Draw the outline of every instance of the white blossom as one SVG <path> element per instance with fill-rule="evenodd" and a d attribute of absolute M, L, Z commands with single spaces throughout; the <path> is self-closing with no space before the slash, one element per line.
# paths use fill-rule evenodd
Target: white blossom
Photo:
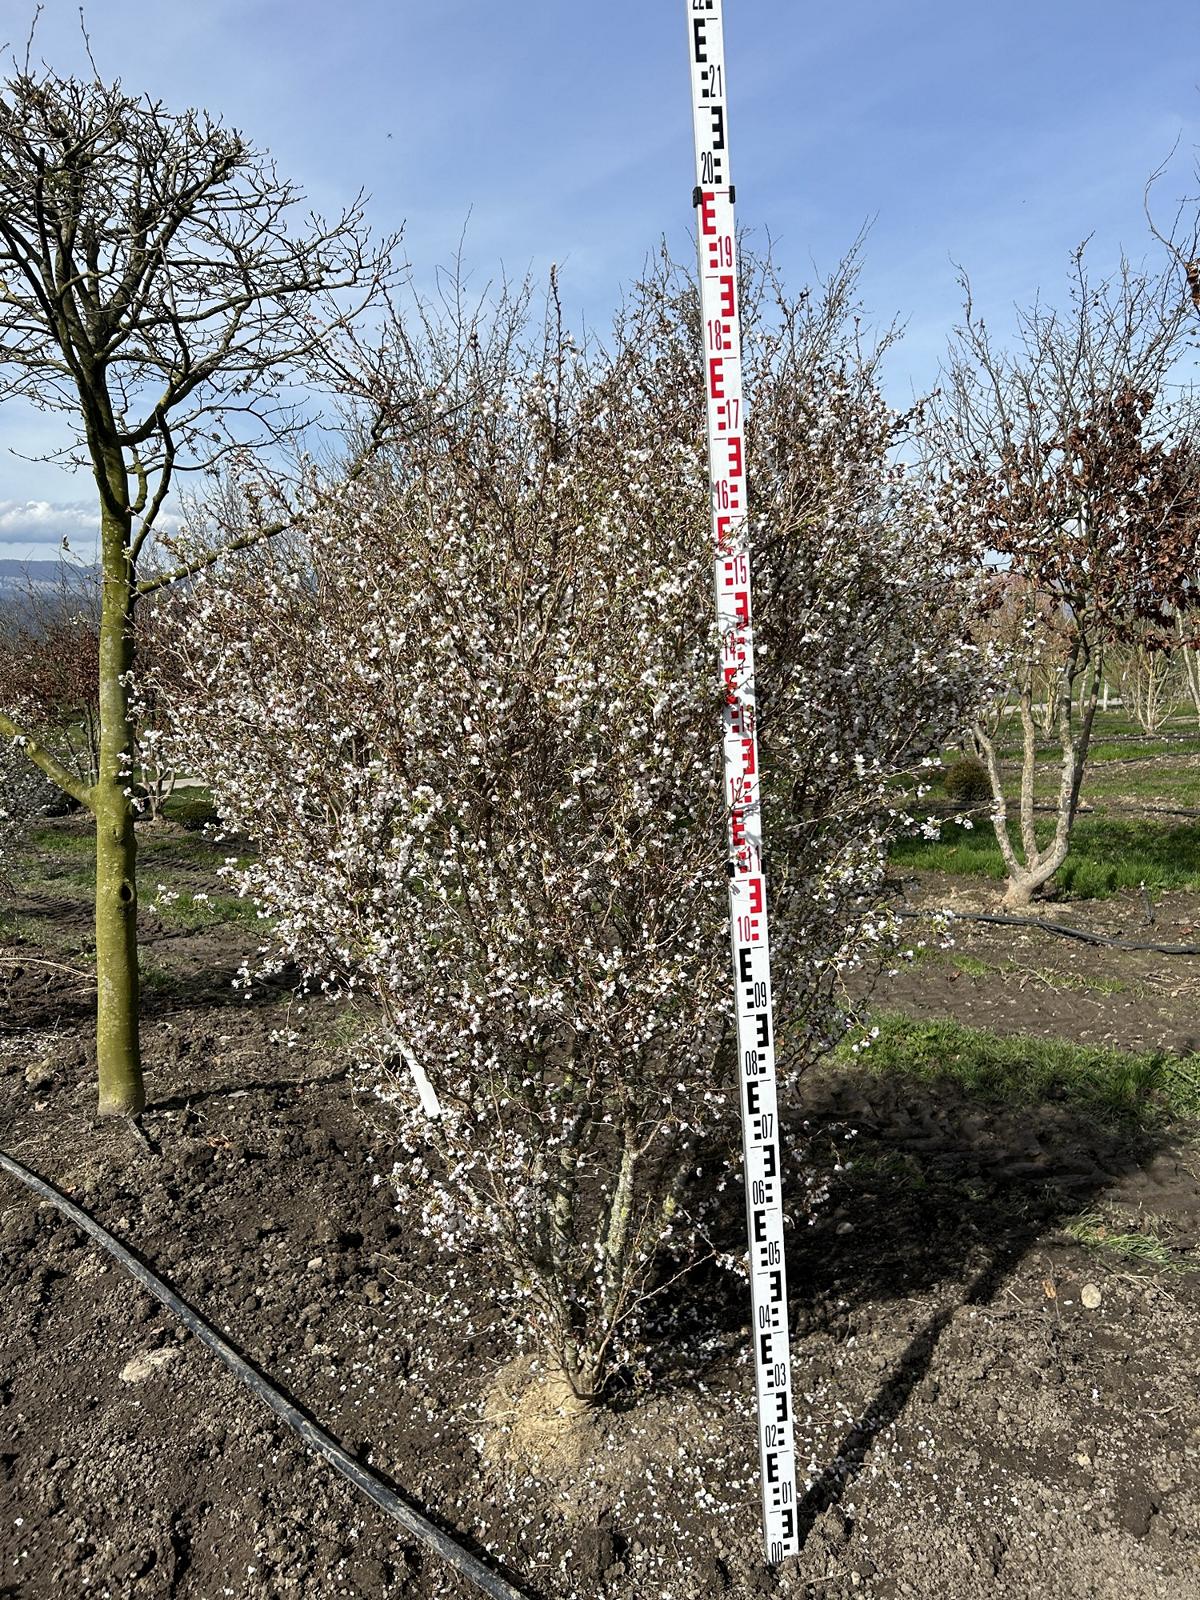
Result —
<path fill-rule="evenodd" d="M 396 1187 L 416 1227 L 445 1250 L 470 1251 L 585 1394 L 628 1355 L 648 1290 L 702 1250 L 714 1168 L 736 1144 L 720 720 L 701 378 L 694 292 L 666 266 L 635 292 L 606 351 L 530 324 L 520 296 L 466 330 L 430 325 L 404 342 L 404 388 L 415 397 L 409 440 L 292 540 L 250 566 L 229 562 L 203 577 L 175 618 L 172 670 L 188 687 L 171 699 L 164 733 L 175 765 L 204 777 L 228 826 L 257 840 L 258 857 L 224 871 L 273 921 L 268 965 L 295 961 L 322 987 L 353 981 L 374 993 L 382 1018 L 374 1086 L 397 1130 Z M 888 841 L 907 820 L 895 803 L 894 777 L 927 762 L 973 703 L 980 662 L 961 622 L 967 573 L 946 551 L 891 452 L 897 427 L 857 341 L 848 276 L 793 304 L 761 273 L 747 295 L 747 379 L 759 652 L 759 711 L 782 1081 L 842 1036 L 846 971 L 887 953 L 895 931 L 881 894 Z M 409 1051 L 429 1078 L 440 1114 L 430 1118 L 402 1064 Z"/>

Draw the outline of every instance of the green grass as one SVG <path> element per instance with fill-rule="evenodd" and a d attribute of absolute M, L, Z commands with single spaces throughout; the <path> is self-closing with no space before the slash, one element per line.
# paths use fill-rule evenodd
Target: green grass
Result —
<path fill-rule="evenodd" d="M 1004 1036 L 947 1020 L 921 1021 L 886 1013 L 876 1018 L 880 1036 L 869 1047 L 854 1054 L 851 1041 L 839 1047 L 834 1059 L 853 1061 L 878 1074 L 900 1074 L 926 1081 L 950 1080 L 979 1099 L 1020 1104 L 1066 1103 L 1087 1111 L 1099 1122 L 1111 1127 L 1148 1128 L 1175 1120 L 1200 1118 L 1200 1056 L 1176 1057 L 1163 1053 L 1130 1053 L 1026 1036 Z"/>
<path fill-rule="evenodd" d="M 990 964 L 978 958 L 965 953 L 955 952 L 951 955 L 952 963 L 958 970 L 966 975 L 978 978 L 986 977 L 995 970 Z"/>
<path fill-rule="evenodd" d="M 1083 791 L 1084 800 L 1097 799 L 1105 794 L 1154 797 L 1164 804 L 1200 805 L 1200 768 L 1186 763 L 1186 757 L 1200 755 L 1200 732 L 1190 705 L 1181 708 L 1156 736 L 1146 737 L 1133 719 L 1117 711 L 1097 714 L 1086 767 Z M 1056 738 L 1040 739 L 1035 791 L 1040 800 L 1051 800 L 1057 796 L 1059 751 Z M 1002 767 L 1007 769 L 1006 780 L 1014 798 L 1019 784 L 1019 765 L 1023 751 L 1013 723 L 1013 732 L 1002 730 L 995 750 Z M 963 757 L 957 745 L 945 747 L 940 756 L 946 767 Z M 902 778 L 897 786 L 911 790 L 911 781 Z M 1153 766 L 1130 765 L 1130 758 Z M 934 795 L 941 795 L 941 786 L 935 782 Z"/>
<path fill-rule="evenodd" d="M 225 924 L 256 922 L 255 907 L 231 893 L 205 892 L 209 882 L 215 882 L 215 870 L 233 854 L 228 844 L 214 842 L 198 832 L 176 833 L 150 827 L 138 827 L 138 859 L 142 902 L 157 909 L 164 923 L 174 928 L 192 931 Z M 72 821 L 65 825 L 48 822 L 30 829 L 8 869 L 15 892 L 75 903 L 87 903 L 95 893 L 94 833 Z M 6 906 L 0 914 L 0 938 L 23 939 L 91 959 L 91 947 L 76 933 L 59 934 L 52 920 L 17 914 Z M 161 902 L 155 890 L 160 883 L 169 891 Z"/>
<path fill-rule="evenodd" d="M 215 922 L 244 920 L 243 902 L 227 894 L 212 896 L 206 907 L 203 896 L 197 904 L 195 897 L 220 866 L 237 853 L 229 841 L 216 842 L 197 831 L 176 832 L 143 825 L 138 828 L 138 864 L 143 900 L 154 900 L 153 885 L 160 881 L 182 893 L 176 926 L 198 927 Z M 65 826 L 46 822 L 28 831 L 7 872 L 16 891 L 75 899 L 89 898 L 94 892 L 94 834 L 91 828 L 82 829 L 73 821 Z"/>
<path fill-rule="evenodd" d="M 200 787 L 190 787 L 176 791 L 168 796 L 162 807 L 162 818 L 198 833 L 206 829 L 219 829 L 220 820 L 209 789 Z"/>
<path fill-rule="evenodd" d="M 1161 806 L 1183 809 L 1200 809 L 1200 767 L 1173 765 L 1163 762 L 1145 768 L 1124 766 L 1087 768 L 1081 794 L 1084 804 L 1101 806 L 1108 800 L 1145 800 Z M 1049 773 L 1035 785 L 1035 799 L 1041 804 L 1054 804 L 1057 799 L 1059 781 Z"/>
<path fill-rule="evenodd" d="M 1200 888 L 1200 823 L 1179 824 L 1148 819 L 1097 815 L 1079 817 L 1072 832 L 1070 853 L 1054 881 L 1058 888 L 1078 898 L 1099 898 L 1144 884 L 1151 889 Z M 990 823 L 985 821 L 968 830 L 953 823 L 944 824 L 940 840 L 930 841 L 917 837 L 902 838 L 893 845 L 890 859 L 899 865 L 1002 880 L 1006 876 L 1003 860 Z M 1040 844 L 1052 837 L 1053 823 L 1041 818 L 1036 825 Z"/>
<path fill-rule="evenodd" d="M 1087 756 L 1087 767 L 1117 766 L 1163 760 L 1177 761 L 1200 754 L 1200 736 L 1165 740 L 1158 738 L 1091 741 Z M 1012 769 L 1015 781 L 1024 753 L 1020 744 L 998 746 L 996 753 L 1001 765 Z M 1057 767 L 1061 758 L 1060 745 L 1056 739 L 1038 743 L 1038 765 L 1044 768 Z"/>
<path fill-rule="evenodd" d="M 910 971 L 920 965 L 936 965 L 951 966 L 973 977 L 981 977 L 991 974 L 999 969 L 972 956 L 953 949 L 942 949 L 928 943 L 912 949 L 904 963 Z"/>
<path fill-rule="evenodd" d="M 167 926 L 193 931 L 222 924 L 253 922 L 258 920 L 256 909 L 249 901 L 232 895 L 210 894 L 184 889 L 179 891 L 172 890 L 167 898 L 155 897 L 153 903 L 158 914 Z"/>
<path fill-rule="evenodd" d="M 1017 969 L 1009 962 L 1003 970 L 1011 971 L 1020 970 L 1029 973 L 1051 988 L 1075 990 L 1110 995 L 1129 991 L 1129 985 L 1121 980 L 1113 978 L 1096 978 L 1081 974 L 1056 972 L 1050 969 L 1030 968 Z"/>
<path fill-rule="evenodd" d="M 74 847 L 61 851 L 43 847 L 31 848 L 28 843 L 15 851 L 7 873 L 17 892 L 73 900 L 85 899 L 92 894 L 94 883 L 94 860 L 90 852 L 86 854 Z M 72 846 L 78 845 L 78 836 L 63 836 L 71 838 Z"/>
<path fill-rule="evenodd" d="M 990 963 L 968 953 L 952 950 L 943 951 L 927 946 L 914 952 L 910 967 L 922 960 L 949 965 L 965 975 L 978 979 L 1011 974 L 1035 978 L 1050 988 L 1076 990 L 1109 995 L 1129 991 L 1131 986 L 1120 979 L 1092 977 L 1084 974 L 1060 972 L 1047 968 L 1037 968 L 1007 960 L 997 963 Z M 1134 989 L 1140 992 L 1140 986 L 1134 985 Z"/>
<path fill-rule="evenodd" d="M 1003 861 L 989 822 L 982 822 L 969 830 L 954 823 L 943 823 L 939 840 L 929 840 L 922 837 L 904 836 L 894 841 L 890 851 L 890 860 L 896 864 L 933 871 L 940 871 L 1001 879 L 1005 877 Z"/>
<path fill-rule="evenodd" d="M 139 860 L 146 862 L 158 859 L 183 861 L 206 865 L 211 861 L 221 863 L 230 851 L 198 832 L 179 834 L 161 833 L 152 826 L 140 824 L 138 828 Z M 26 856 L 45 856 L 56 862 L 71 863 L 89 863 L 94 858 L 95 846 L 94 833 L 90 826 L 82 830 L 43 824 L 29 830 L 21 843 Z"/>
<path fill-rule="evenodd" d="M 212 805 L 212 793 L 206 786 L 187 786 L 174 790 L 167 798 L 163 806 L 163 814 L 168 817 L 172 817 L 191 806 L 196 801 Z"/>
<path fill-rule="evenodd" d="M 1086 761 L 1099 765 L 1116 762 L 1123 764 L 1163 759 L 1175 760 L 1200 754 L 1200 737 L 1163 739 L 1157 738 L 1123 741 L 1091 741 Z M 1058 744 L 1053 744 L 1046 753 L 1053 755 L 1058 753 Z"/>
<path fill-rule="evenodd" d="M 233 853 L 227 845 L 213 842 L 200 833 L 188 833 L 180 835 L 160 835 L 149 832 L 139 834 L 139 862 L 152 870 L 155 863 L 203 867 L 219 866 Z"/>
<path fill-rule="evenodd" d="M 853 1170 L 858 1180 L 883 1181 L 894 1187 L 899 1186 L 915 1191 L 925 1190 L 929 1186 L 924 1166 L 916 1156 L 909 1152 L 867 1149 L 856 1151 L 853 1160 Z"/>
<path fill-rule="evenodd" d="M 178 987 L 178 976 L 170 969 L 142 953 L 139 965 L 139 980 L 142 991 L 152 993 L 170 993 Z"/>
<path fill-rule="evenodd" d="M 1200 739 L 1196 715 L 1191 702 L 1178 703 L 1154 735 L 1148 736 L 1133 715 L 1115 707 L 1106 712 L 1098 708 L 1094 719 L 1092 737 L 1094 744 L 1104 741 L 1125 740 L 1131 743 L 1167 742 L 1168 738 L 1193 737 Z M 997 735 L 997 748 L 1019 751 L 1022 743 L 1019 716 L 1015 712 L 1002 723 Z M 1041 740 L 1047 748 L 1056 744 L 1057 732 Z"/>
<path fill-rule="evenodd" d="M 1198 1270 L 1200 1265 L 1191 1253 L 1182 1253 L 1155 1229 L 1156 1219 L 1146 1217 L 1144 1230 L 1121 1229 L 1120 1219 L 1100 1211 L 1088 1211 L 1068 1224 L 1064 1230 L 1067 1235 L 1086 1248 L 1113 1255 L 1131 1264 L 1152 1267 L 1163 1271 L 1181 1273 Z"/>
<path fill-rule="evenodd" d="M 94 893 L 95 867 L 91 855 L 84 857 L 78 852 L 25 851 L 15 856 L 10 875 L 20 892 L 80 899 L 88 898 Z M 194 868 L 206 874 L 227 860 L 226 853 L 195 835 L 142 842 L 138 859 L 143 899 L 154 899 L 152 885 L 164 880 L 174 889 L 173 879 L 183 869 Z M 194 890 L 180 889 L 183 894 L 194 894 Z"/>
<path fill-rule="evenodd" d="M 352 1002 L 338 1007 L 324 1035 L 325 1041 L 333 1048 L 339 1051 L 353 1051 L 377 1028 L 377 1020 Z"/>
<path fill-rule="evenodd" d="M 61 958 L 73 965 L 88 968 L 94 966 L 95 955 L 94 942 L 90 930 L 62 929 L 55 921 L 30 915 L 6 913 L 0 914 L 0 944 L 7 944 L 29 946 L 32 950 Z"/>
<path fill-rule="evenodd" d="M 83 832 L 72 831 L 47 825 L 31 828 L 27 836 L 28 842 L 37 850 L 58 858 L 74 859 L 93 856 L 95 849 L 94 834 L 90 828 Z"/>

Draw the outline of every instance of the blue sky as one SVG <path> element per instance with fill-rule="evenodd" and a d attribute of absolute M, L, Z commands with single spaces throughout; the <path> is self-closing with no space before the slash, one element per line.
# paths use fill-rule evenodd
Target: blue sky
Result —
<path fill-rule="evenodd" d="M 792 286 L 835 263 L 864 223 L 871 222 L 862 287 L 871 316 L 908 324 L 886 376 L 897 402 L 931 385 L 959 305 L 955 261 L 969 271 L 980 304 L 995 327 L 1037 291 L 1059 298 L 1069 250 L 1090 233 L 1097 264 L 1151 251 L 1142 211 L 1143 184 L 1179 138 L 1182 146 L 1163 189 L 1164 200 L 1187 188 L 1200 131 L 1200 62 L 1193 5 L 1170 0 L 1041 0 L 982 7 L 941 0 L 855 0 L 823 7 L 789 0 L 726 0 L 733 168 L 741 223 L 773 243 Z M 269 150 L 318 207 L 332 209 L 364 185 L 377 229 L 404 227 L 406 254 L 419 280 L 451 256 L 466 225 L 466 257 L 481 281 L 503 268 L 513 276 L 559 263 L 567 310 L 605 323 L 620 291 L 662 234 L 685 260 L 692 249 L 690 129 L 684 0 L 342 0 L 191 0 L 186 4 L 91 0 L 87 18 L 100 71 L 176 106 L 205 105 Z M 0 556 L 52 555 L 62 531 L 83 547 L 92 510 L 89 480 L 0 455 Z M 38 51 L 61 71 L 81 67 L 76 0 L 48 0 L 38 34 Z M 0 444 L 31 452 L 60 437 L 55 421 L 7 404 L 0 413 Z M 32 7 L 0 0 L 0 39 L 23 40 Z"/>

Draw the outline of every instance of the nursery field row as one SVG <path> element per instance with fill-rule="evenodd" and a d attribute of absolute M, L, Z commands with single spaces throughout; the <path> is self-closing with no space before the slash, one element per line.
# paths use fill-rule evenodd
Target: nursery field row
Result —
<path fill-rule="evenodd" d="M 387 1194 L 393 1148 L 355 1058 L 362 1017 L 332 996 L 298 1002 L 288 987 L 261 987 L 245 1000 L 230 982 L 256 933 L 239 918 L 172 925 L 165 912 L 147 914 L 147 1148 L 118 1126 L 93 1134 L 86 963 L 64 959 L 56 937 L 87 938 L 80 885 L 53 870 L 82 862 L 71 818 L 48 825 L 37 846 L 47 872 L 34 894 L 10 896 L 1 1021 L 0 1140 L 113 1226 L 358 1455 L 543 1596 L 879 1594 L 968 1593 L 983 1563 L 999 1600 L 1052 1592 L 1054 1573 L 1090 1571 L 1095 1593 L 1155 1600 L 1163 1574 L 1184 1593 L 1200 1558 L 1190 1479 L 1200 1439 L 1191 1375 L 1200 1356 L 1200 1189 L 1196 1183 L 1200 1069 L 1186 1028 L 1197 1007 L 1191 965 L 962 922 L 952 948 L 928 948 L 869 997 L 879 1035 L 865 1052 L 847 1044 L 786 1094 L 787 1189 L 804 1551 L 781 1575 L 762 1567 L 756 1511 L 746 1308 L 742 1282 L 709 1263 L 681 1281 L 654 1321 L 633 1404 L 550 1425 L 527 1405 L 530 1358 L 512 1352 L 514 1309 L 407 1224 Z M 10 1572 L 48 1574 L 62 1592 L 352 1595 L 465 1600 L 467 1590 L 316 1464 L 153 1304 L 134 1295 L 70 1228 L 6 1191 L 3 1218 L 7 1405 L 0 1413 L 0 1509 L 22 1537 L 4 1544 Z M 144 834 L 148 880 L 218 894 L 210 845 L 166 826 Z M 972 902 L 985 885 L 922 874 L 921 903 Z M 711 1223 L 721 1249 L 741 1250 L 741 1197 L 732 1189 Z M 1137 905 L 1119 893 L 1072 909 L 1098 927 L 1116 927 Z M 1172 890 L 1159 909 L 1171 935 L 1200 911 L 1197 895 Z"/>

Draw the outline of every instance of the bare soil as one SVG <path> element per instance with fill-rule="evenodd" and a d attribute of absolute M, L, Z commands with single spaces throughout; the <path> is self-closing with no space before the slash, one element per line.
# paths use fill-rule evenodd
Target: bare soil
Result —
<path fill-rule="evenodd" d="M 393 1156 L 357 1091 L 332 1000 L 298 1003 L 283 989 L 241 997 L 230 981 L 254 934 L 243 926 L 172 936 L 149 918 L 149 956 L 163 975 L 147 996 L 148 1148 L 127 1127 L 93 1125 L 88 986 L 31 941 L 5 947 L 0 972 L 0 1146 L 53 1181 L 111 1227 L 354 1453 L 478 1551 L 488 1551 L 529 1596 L 677 1600 L 714 1596 L 1155 1600 L 1200 1593 L 1200 1286 L 1197 1273 L 1156 1269 L 1075 1243 L 1063 1229 L 1084 1211 L 1165 1240 L 1181 1264 L 1200 1242 L 1200 1155 L 1190 1133 L 1116 1137 L 1064 1106 L 983 1107 L 951 1088 L 832 1069 L 809 1076 L 790 1110 L 792 1159 L 823 1166 L 831 1195 L 816 1216 L 794 1215 L 789 1246 L 804 1551 L 776 1572 L 760 1561 L 746 1292 L 717 1268 L 699 1270 L 660 1308 L 647 1381 L 609 1409 L 550 1422 L 529 1399 L 530 1368 L 514 1347 L 514 1308 L 479 1259 L 447 1261 L 395 1209 L 385 1177 Z M 462 1597 L 473 1592 L 317 1460 L 99 1250 L 15 1183 L 0 1176 L 0 1596 L 257 1598 Z M 887 1003 L 991 1026 L 1124 1043 L 1188 1042 L 1189 970 L 1124 958 L 1112 969 L 1138 986 L 1105 994 L 1026 977 L 1003 961 L 1076 976 L 1107 972 L 1108 955 L 1009 930 L 977 931 L 961 944 L 998 968 L 980 980 L 929 959 L 893 982 Z M 736 1249 L 743 1215 L 732 1191 L 723 1242 Z"/>
<path fill-rule="evenodd" d="M 1182 1054 L 1200 1051 L 1200 957 L 1088 944 L 1044 929 L 1038 923 L 1056 923 L 1132 943 L 1200 947 L 1200 895 L 1193 891 L 1156 891 L 1150 904 L 1138 892 L 1122 892 L 1101 900 L 1040 901 L 1027 914 L 1031 927 L 971 922 L 970 913 L 999 913 L 1001 886 L 986 880 L 923 871 L 906 879 L 904 900 L 922 910 L 946 909 L 959 914 L 951 927 L 952 950 L 935 949 L 873 985 L 872 1003 L 920 1018 L 952 1017 L 965 1025 L 1135 1051 L 1162 1049 Z M 928 937 L 928 930 L 913 923 L 913 938 Z"/>

